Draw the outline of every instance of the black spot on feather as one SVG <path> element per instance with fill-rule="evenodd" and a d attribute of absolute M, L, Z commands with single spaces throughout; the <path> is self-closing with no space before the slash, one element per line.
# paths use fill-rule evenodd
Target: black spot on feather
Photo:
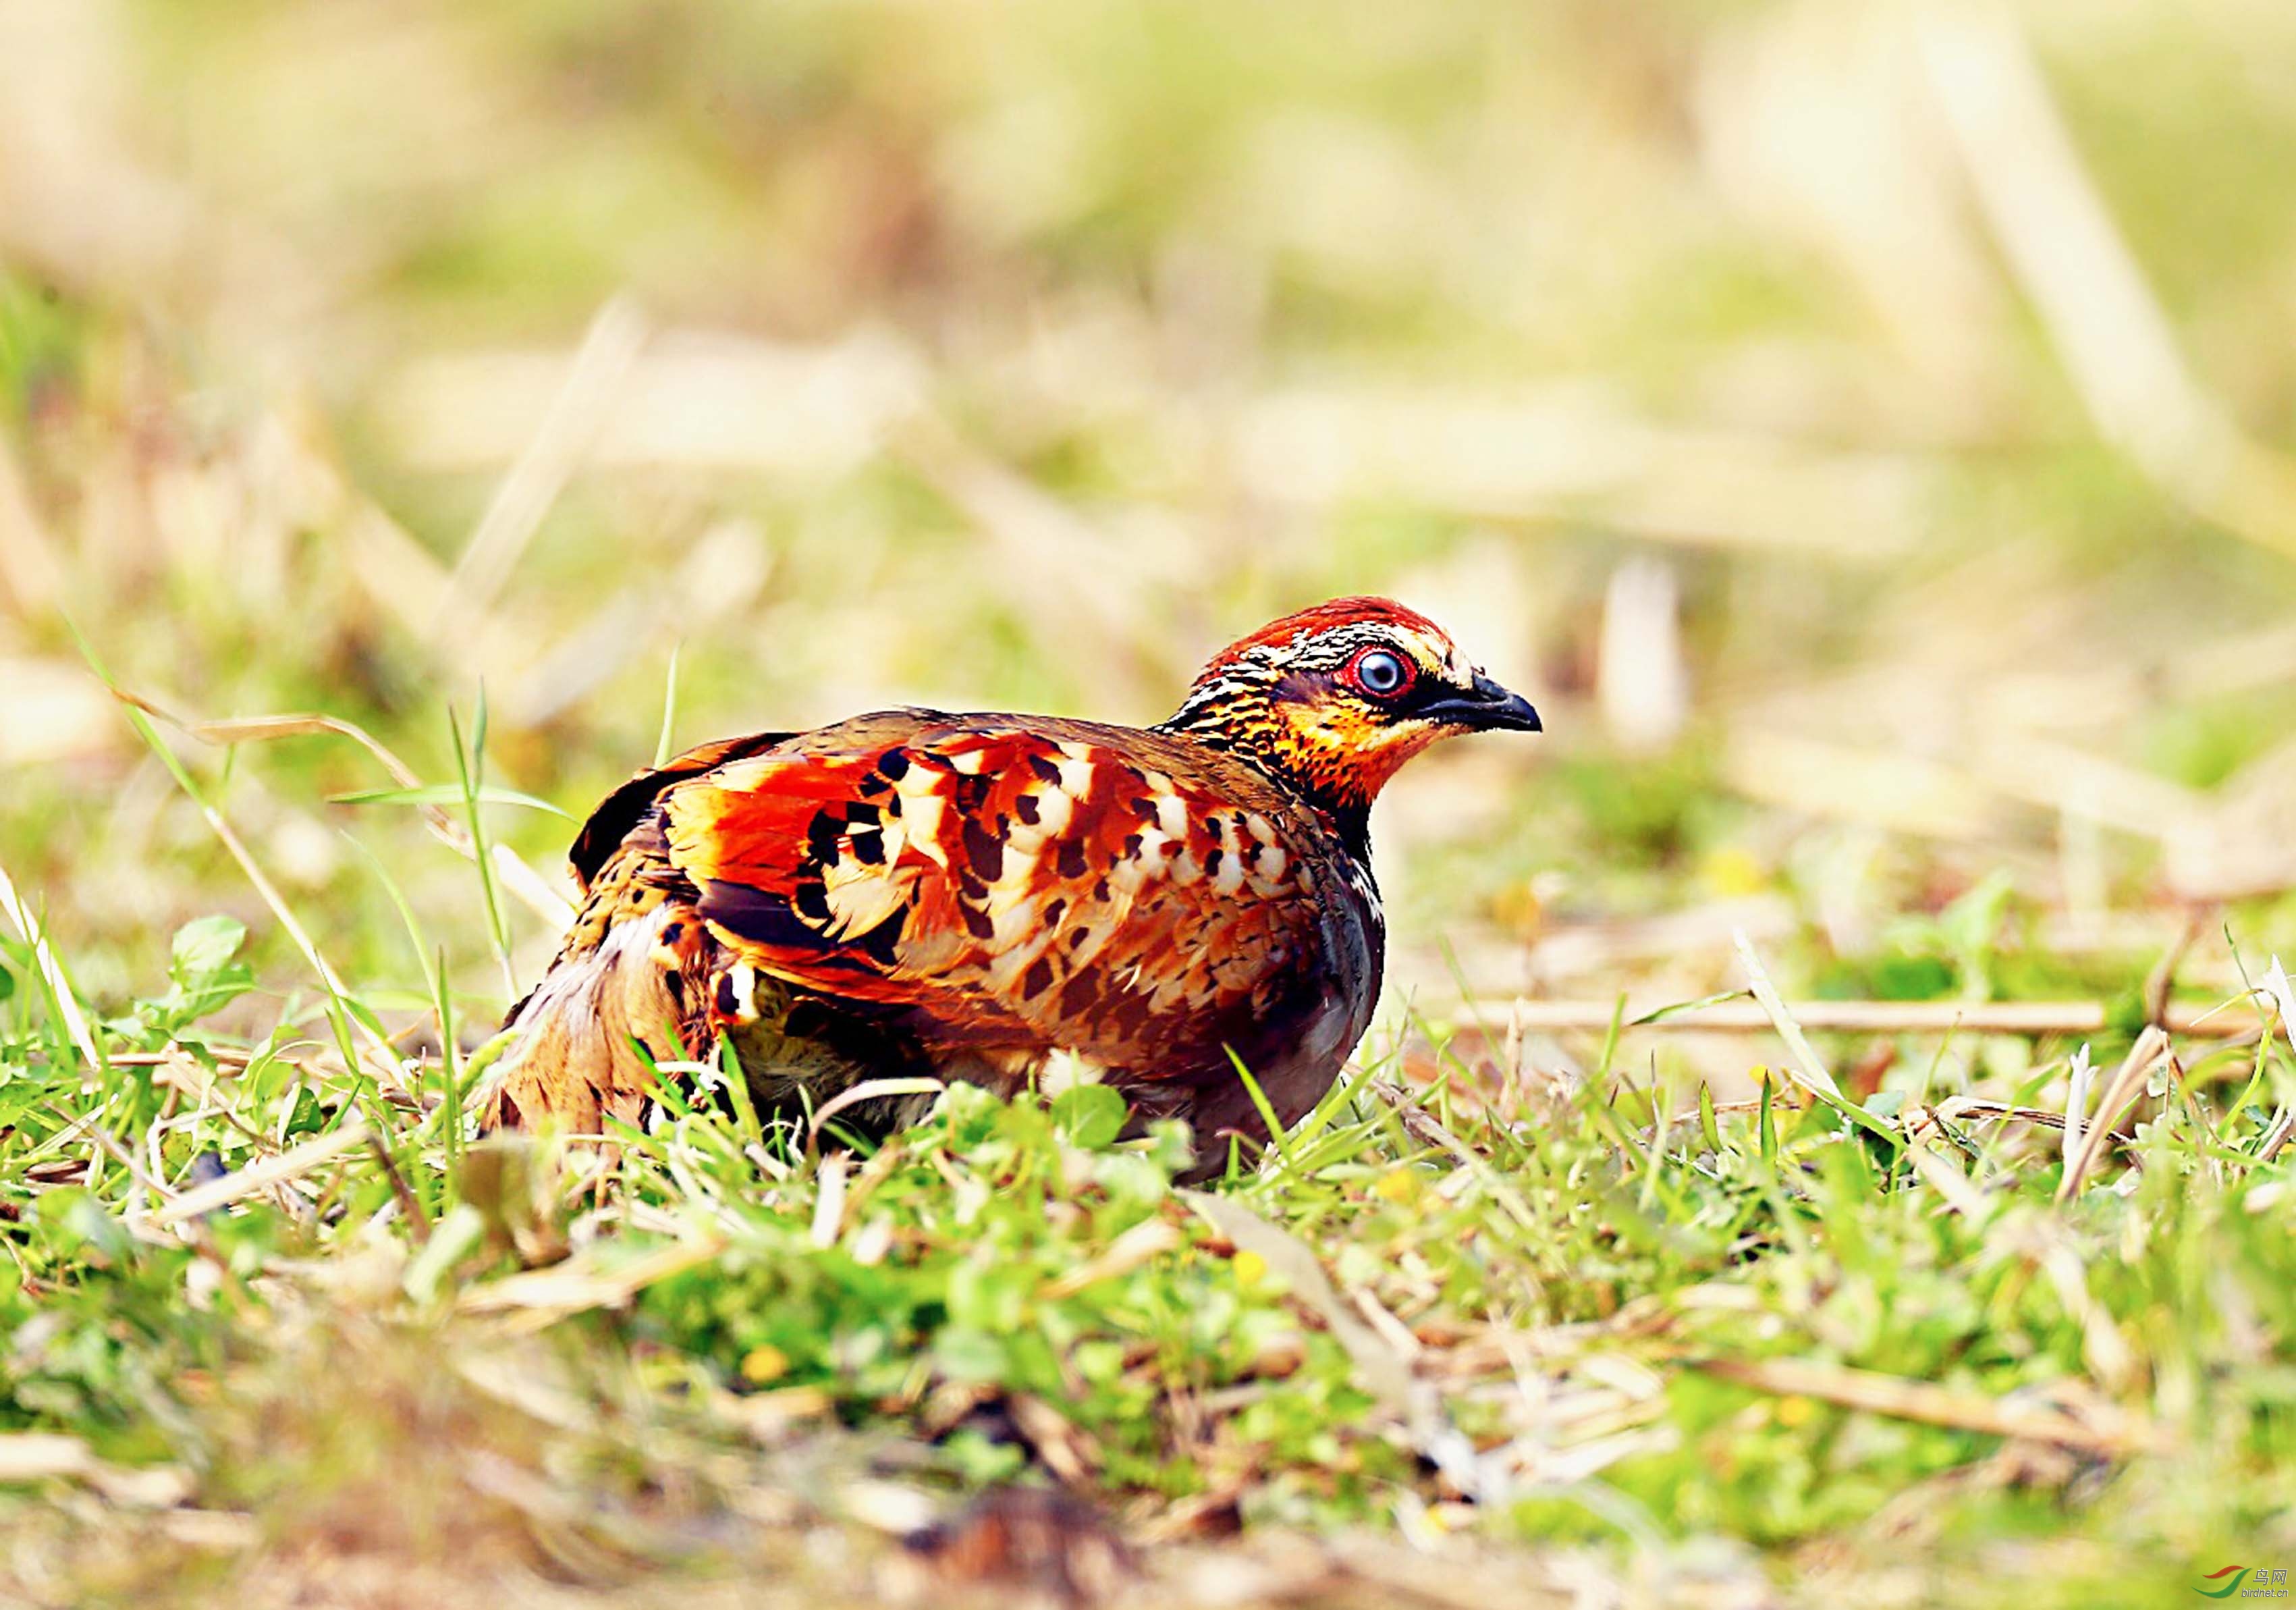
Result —
<path fill-rule="evenodd" d="M 870 931 L 848 942 L 882 965 L 889 969 L 897 964 L 898 948 L 906 916 L 906 910 L 897 910 Z"/>
<path fill-rule="evenodd" d="M 983 829 L 977 821 L 969 817 L 964 823 L 962 834 L 970 864 L 975 875 L 986 882 L 994 883 L 1001 875 L 1003 868 L 1004 847 L 1002 842 L 994 834 Z"/>
<path fill-rule="evenodd" d="M 742 883 L 714 881 L 702 884 L 697 907 L 701 916 L 736 936 L 767 947 L 818 951 L 824 942 L 822 933 L 798 917 L 788 900 L 776 894 Z"/>
<path fill-rule="evenodd" d="M 813 859 L 823 862 L 834 861 L 838 857 L 840 842 L 843 834 L 843 823 L 826 811 L 821 811 L 812 818 L 808 829 L 808 850 Z"/>

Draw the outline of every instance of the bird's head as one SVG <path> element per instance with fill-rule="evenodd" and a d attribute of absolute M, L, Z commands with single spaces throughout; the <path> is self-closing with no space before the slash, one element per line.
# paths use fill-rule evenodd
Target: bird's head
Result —
<path fill-rule="evenodd" d="M 1464 658 L 1446 633 L 1427 618 L 1387 598 L 1359 596 L 1332 600 L 1282 618 L 1233 644 L 1209 661 L 1165 727 L 1230 750 L 1342 816 L 1359 817 L 1398 767 L 1439 738 L 1482 730 L 1539 731 L 1541 723 L 1533 707 Z"/>

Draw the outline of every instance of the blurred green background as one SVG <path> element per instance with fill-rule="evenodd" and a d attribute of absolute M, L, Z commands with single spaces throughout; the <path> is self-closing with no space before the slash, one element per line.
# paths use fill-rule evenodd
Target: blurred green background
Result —
<path fill-rule="evenodd" d="M 720 1603 L 876 1582 L 785 1506 L 848 1448 L 973 1486 L 1019 1461 L 946 1436 L 995 1384 L 1131 1451 L 1098 1496 L 1149 1537 L 1212 1533 L 1200 1598 L 1240 1603 L 1239 1565 L 1283 1525 L 1391 1522 L 1416 1602 L 1685 1604 L 2136 1603 L 2231 1562 L 2290 1564 L 2289 1087 L 2248 1006 L 2194 1024 L 2296 943 L 2296 17 L 2289 0 L 1550 0 L 1401 4 L 0 0 L 0 1573 L 39 1603 L 192 1601 L 227 1574 L 240 1603 L 545 1602 L 538 1582 L 612 1578 L 577 1534 L 763 1550 Z M 579 813 L 666 743 L 823 721 L 894 701 L 1156 719 L 1210 651 L 1281 611 L 1363 590 L 1403 597 L 1542 709 L 1546 736 L 1450 743 L 1403 772 L 1374 816 L 1395 997 L 1368 1049 L 1380 1081 L 1292 1167 L 1230 1188 L 1390 1327 L 1523 1502 L 1471 1512 L 1393 1415 L 1365 1413 L 1336 1330 L 1168 1203 L 1078 1211 L 1076 1149 L 1037 1107 L 952 1103 L 906 1160 L 786 1167 L 701 1116 L 631 1147 L 619 1202 L 462 1154 L 438 1022 L 472 1042 L 548 960 L 564 910 L 566 820 L 499 803 L 501 905 L 415 809 L 343 795 L 455 778 L 483 702 L 488 780 Z M 1857 1002 L 1871 1031 L 1814 1039 L 1872 1114 L 1992 1121 L 1920 1185 L 1753 1083 L 1775 1038 L 1609 1020 L 1742 986 L 1742 932 L 1801 1014 Z M 2061 1129 L 2149 1016 L 2177 1028 L 2174 1075 L 2130 1058 L 2131 1164 L 2068 1165 Z M 154 1237 L 142 1212 L 311 1138 L 339 1149 L 271 1195 Z M 737 1239 L 639 1302 L 612 1280 L 692 1232 Z M 335 1044 L 293 912 L 389 1056 Z M 95 1030 L 71 1022 L 21 933 L 43 917 Z M 987 1293 L 1052 1337 L 996 1376 Z M 1986 1000 L 2040 1009 L 2046 1031 L 1937 1032 Z M 1995 1437 L 1996 1411 L 2040 1409 L 2082 1433 Z M 545 1294 L 605 1271 L 607 1294 L 552 1325 Z M 155 755 L 90 665 L 161 713 Z M 1078 1323 L 1118 1382 L 1064 1375 Z M 336 1564 L 382 1557 L 365 1601 Z"/>
<path fill-rule="evenodd" d="M 1681 1000 L 1735 982 L 1727 936 L 1745 927 L 1797 990 L 1856 996 L 2100 995 L 2129 988 L 2187 916 L 2236 900 L 2241 941 L 2269 949 L 2296 875 L 2296 10 L 2281 0 L 2038 0 L 2009 7 L 1812 4 L 200 4 L 78 0 L 0 8 L 0 850 L 99 999 L 157 973 L 175 924 L 220 908 L 257 925 L 266 981 L 296 965 L 254 893 L 85 668 L 68 617 L 120 683 L 185 720 L 313 711 L 354 721 L 438 780 L 484 686 L 494 777 L 578 811 L 653 752 L 676 648 L 676 738 L 817 721 L 895 700 L 1155 719 L 1211 648 L 1275 612 L 1334 592 L 1391 591 L 1429 612 L 1547 713 L 1544 742 L 1461 743 L 1406 773 L 1374 826 L 1398 926 L 1398 990 Z M 328 802 L 390 779 L 340 737 L 179 747 L 337 965 L 381 989 L 421 977 L 368 850 L 439 933 L 479 1002 L 501 997 L 469 870 L 400 809 Z M 504 810 L 500 830 L 554 881 L 566 825 Z M 510 912 L 524 984 L 551 948 L 546 891 Z M 2202 999 L 2239 986 L 2214 928 L 2183 974 Z"/>

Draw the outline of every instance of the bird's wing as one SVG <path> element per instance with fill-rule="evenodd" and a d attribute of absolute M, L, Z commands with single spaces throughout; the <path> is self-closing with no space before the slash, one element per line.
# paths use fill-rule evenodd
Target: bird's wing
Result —
<path fill-rule="evenodd" d="M 698 908 L 718 942 L 760 971 L 807 988 L 915 1013 L 944 1041 L 1061 1047 L 1151 1072 L 1159 1049 L 1180 1056 L 1265 1020 L 1321 965 L 1318 882 L 1299 850 L 1283 798 L 1249 769 L 1149 735 L 1083 723 L 938 718 L 918 713 L 860 719 L 726 761 L 668 785 L 660 795 L 668 858 L 698 891 Z"/>
<path fill-rule="evenodd" d="M 569 853 L 570 867 L 582 892 L 588 893 L 598 875 L 660 795 L 671 784 L 786 742 L 796 735 L 788 733 L 764 733 L 705 743 L 683 752 L 657 768 L 641 770 L 603 799 L 582 826 Z"/>

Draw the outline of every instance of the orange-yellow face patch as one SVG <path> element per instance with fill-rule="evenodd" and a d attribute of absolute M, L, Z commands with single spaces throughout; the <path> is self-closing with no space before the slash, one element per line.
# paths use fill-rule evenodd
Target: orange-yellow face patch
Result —
<path fill-rule="evenodd" d="M 1412 719 L 1396 720 L 1336 690 L 1321 697 L 1288 702 L 1283 711 L 1293 742 L 1295 763 L 1324 784 L 1343 794 L 1367 800 L 1377 793 L 1403 764 L 1431 744 L 1442 733 L 1433 723 Z"/>

